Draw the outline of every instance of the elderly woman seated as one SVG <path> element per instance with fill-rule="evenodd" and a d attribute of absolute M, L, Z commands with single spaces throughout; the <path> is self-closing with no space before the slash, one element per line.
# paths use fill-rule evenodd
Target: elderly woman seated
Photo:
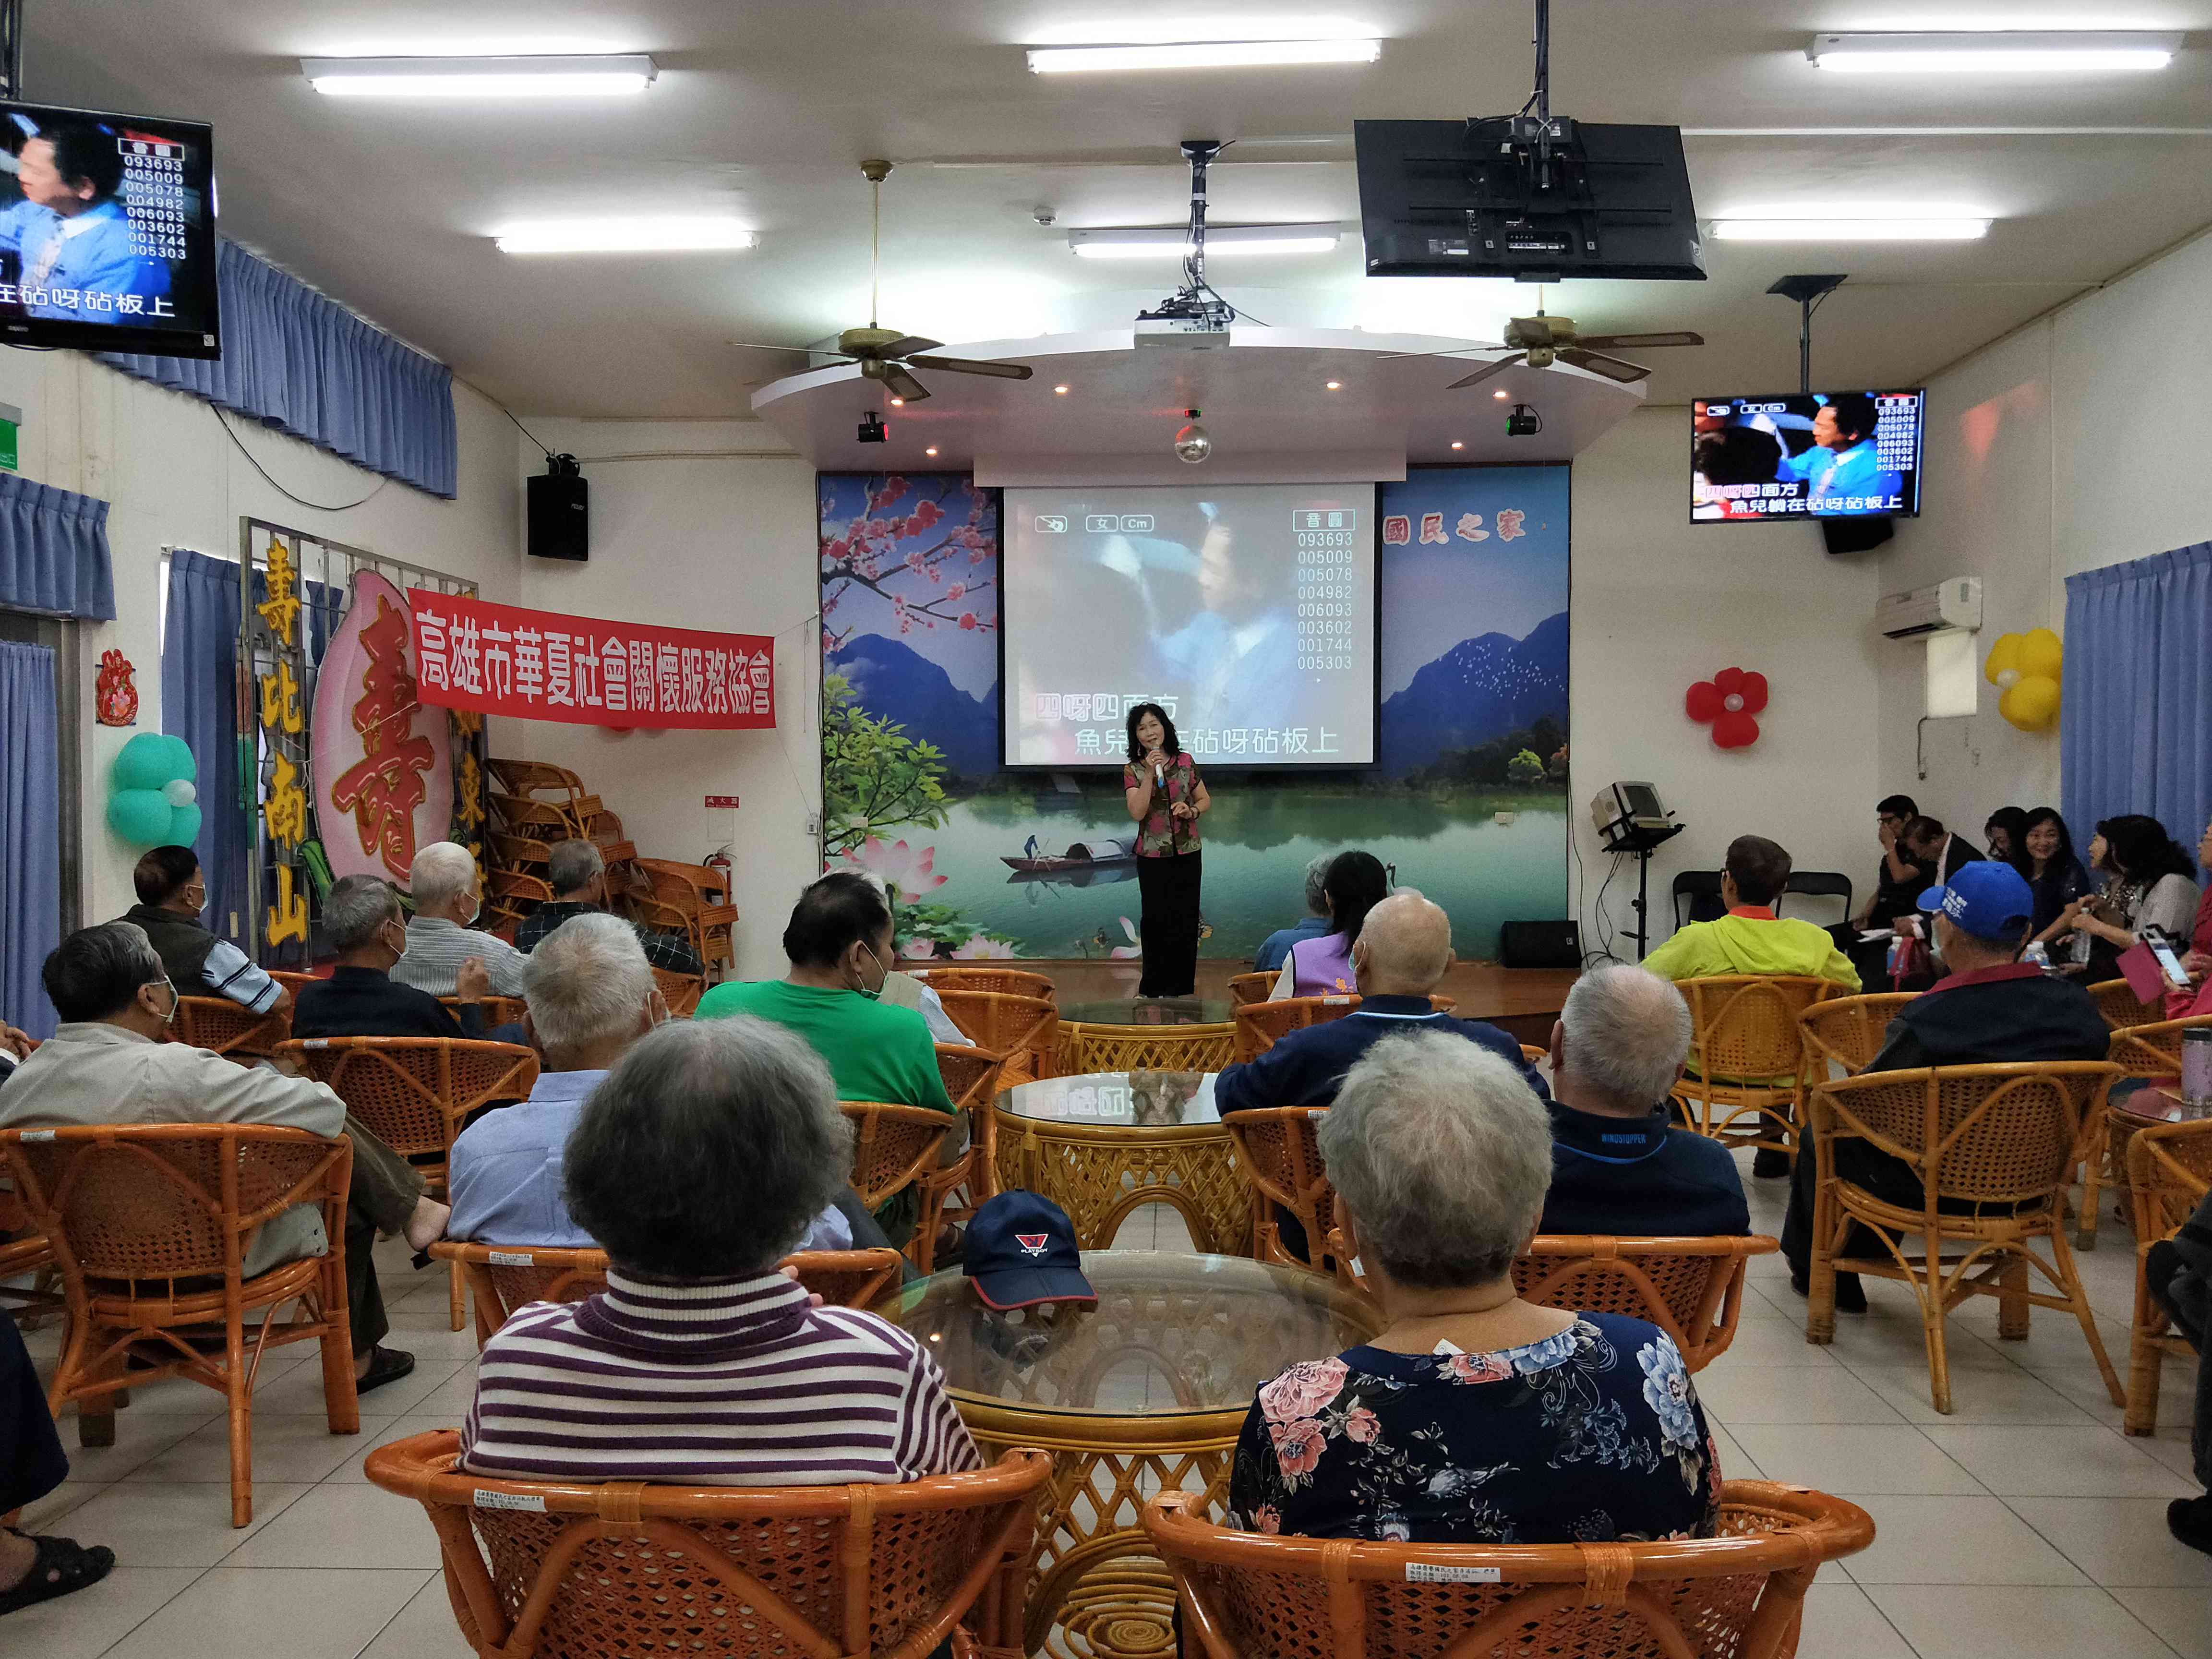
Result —
<path fill-rule="evenodd" d="M 1351 1070 L 1317 1136 L 1356 1252 L 1387 1325 L 1371 1344 L 1297 1364 L 1260 1389 L 1236 1450 L 1229 1502 L 1233 1524 L 1257 1531 L 1392 1541 L 1535 1544 L 1702 1535 L 1711 1532 L 1720 1482 L 1713 1446 L 1680 1352 L 1659 1328 L 1631 1317 L 1556 1310 L 1521 1301 L 1510 1274 L 1514 1257 L 1536 1231 L 1553 1162 L 1545 1109 L 1512 1064 L 1453 1036 L 1412 1032 L 1386 1039 Z"/>
<path fill-rule="evenodd" d="M 776 1266 L 848 1180 L 851 1139 L 827 1067 L 799 1036 L 755 1018 L 668 1024 L 637 1042 L 596 1087 L 565 1147 L 565 1193 L 569 1214 L 609 1253 L 608 1289 L 579 1304 L 536 1304 L 520 1310 L 485 1343 L 462 1441 L 467 1470 L 509 1478 L 742 1486 L 896 1483 L 981 1466 L 933 1361 L 904 1333 L 865 1311 L 819 1306 Z"/>

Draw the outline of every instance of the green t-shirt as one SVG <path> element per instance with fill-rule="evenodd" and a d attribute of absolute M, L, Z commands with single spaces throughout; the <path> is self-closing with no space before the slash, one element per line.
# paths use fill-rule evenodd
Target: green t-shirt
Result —
<path fill-rule="evenodd" d="M 781 980 L 718 984 L 704 994 L 695 1012 L 699 1020 L 747 1014 L 786 1027 L 803 1037 L 830 1066 L 841 1099 L 914 1105 L 951 1112 L 955 1109 L 938 1069 L 933 1041 L 920 1012 L 874 1001 L 854 991 L 800 986 Z"/>

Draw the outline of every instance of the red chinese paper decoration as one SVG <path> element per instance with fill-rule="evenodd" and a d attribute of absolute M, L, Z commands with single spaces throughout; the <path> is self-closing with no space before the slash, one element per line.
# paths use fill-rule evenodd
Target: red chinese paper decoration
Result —
<path fill-rule="evenodd" d="M 1760 730 L 1754 716 L 1765 708 L 1768 698 L 1768 685 L 1764 675 L 1732 666 L 1721 671 L 1711 680 L 1694 683 L 1686 695 L 1686 713 L 1695 721 L 1711 724 L 1714 744 L 1723 749 L 1746 748 L 1758 740 Z"/>
<path fill-rule="evenodd" d="M 134 666 L 120 650 L 111 648 L 102 653 L 95 686 L 96 720 L 100 726 L 127 726 L 136 723 L 139 708 L 139 696 L 133 683 Z"/>

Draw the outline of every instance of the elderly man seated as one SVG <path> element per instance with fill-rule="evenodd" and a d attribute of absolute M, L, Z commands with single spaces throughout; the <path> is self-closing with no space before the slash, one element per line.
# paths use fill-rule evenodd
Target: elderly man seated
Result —
<path fill-rule="evenodd" d="M 293 1006 L 290 993 L 249 958 L 237 945 L 220 938 L 201 923 L 209 895 L 196 853 L 187 846 L 162 846 L 147 850 L 133 870 L 133 884 L 139 902 L 120 919 L 141 927 L 161 956 L 167 973 L 183 995 L 223 997 L 258 1014 L 287 1012 Z"/>
<path fill-rule="evenodd" d="M 1453 963 L 1449 919 L 1443 909 L 1413 889 L 1401 889 L 1372 907 L 1350 952 L 1362 1004 L 1347 1017 L 1291 1031 L 1253 1060 L 1224 1068 L 1216 1080 L 1215 1099 L 1221 1112 L 1271 1106 L 1328 1106 L 1348 1070 L 1376 1042 L 1392 1033 L 1408 1030 L 1441 1031 L 1479 1045 L 1512 1064 L 1539 1097 L 1549 1098 L 1543 1080 L 1523 1060 L 1519 1044 L 1497 1027 L 1437 1012 L 1429 999 Z"/>
<path fill-rule="evenodd" d="M 556 843 L 550 848 L 546 880 L 556 896 L 524 919 L 516 931 L 515 947 L 526 955 L 564 922 L 577 916 L 608 912 L 605 860 L 599 848 L 589 840 L 578 838 Z M 641 927 L 636 930 L 648 964 L 669 972 L 694 977 L 704 974 L 704 964 L 682 938 Z"/>
<path fill-rule="evenodd" d="M 1259 1532 L 1419 1543 L 1569 1543 L 1710 1534 L 1722 1483 L 1706 1423 L 1680 1353 L 1660 1328 L 1633 1317 L 1534 1306 L 1516 1296 L 1510 1267 L 1537 1229 L 1554 1156 L 1544 1112 L 1516 1066 L 1444 1033 L 1413 1031 L 1380 1042 L 1351 1070 L 1317 1133 L 1353 1250 L 1382 1312 L 1384 1329 L 1370 1341 L 1333 1357 L 1301 1361 L 1259 1389 L 1234 1455 L 1228 1498 L 1231 1524 Z"/>
<path fill-rule="evenodd" d="M 1305 868 L 1304 895 L 1307 914 L 1297 923 L 1270 933 L 1263 940 L 1254 959 L 1254 971 L 1273 973 L 1281 969 L 1293 945 L 1306 939 L 1324 937 L 1333 927 L 1325 881 L 1336 854 L 1328 853 L 1316 856 Z"/>
<path fill-rule="evenodd" d="M 529 1099 L 482 1115 L 457 1138 L 451 1157 L 451 1237 L 494 1245 L 590 1248 L 594 1241 L 571 1218 L 563 1196 L 565 1148 L 589 1098 L 623 1054 L 669 1017 L 637 937 L 629 923 L 607 914 L 589 914 L 572 919 L 543 941 L 525 968 L 526 1025 L 544 1063 Z M 833 1204 L 812 1219 L 799 1249 L 842 1250 L 854 1243 L 847 1216 Z"/>
<path fill-rule="evenodd" d="M 335 883 L 322 911 L 325 939 L 338 958 L 329 977 L 301 988 L 292 1019 L 293 1036 L 301 1038 L 359 1036 L 482 1038 L 482 1009 L 471 1002 L 457 1017 L 438 998 L 390 977 L 406 945 L 405 920 L 394 890 L 377 876 L 353 875 Z M 481 958 L 471 957 L 459 968 L 455 995 L 479 999 L 489 993 L 488 974 Z"/>
<path fill-rule="evenodd" d="M 392 971 L 392 979 L 436 996 L 459 995 L 459 974 L 467 962 L 480 961 L 485 968 L 491 994 L 520 997 L 525 955 L 502 939 L 472 927 L 481 911 L 481 875 L 474 856 L 457 843 L 441 841 L 419 849 L 410 869 L 410 883 L 416 912 L 406 926 L 406 949 Z"/>
<path fill-rule="evenodd" d="M 83 929 L 64 941 L 46 959 L 42 973 L 45 988 L 63 1021 L 55 1035 L 20 1065 L 0 1094 L 0 1128 L 202 1122 L 276 1125 L 331 1138 L 345 1132 L 354 1142 L 353 1176 L 344 1244 L 357 1387 L 364 1392 L 404 1376 L 414 1368 L 414 1355 L 378 1346 L 388 1329 L 371 1252 L 378 1231 L 402 1233 L 417 1251 L 442 1234 L 447 1207 L 424 1198 L 422 1176 L 347 1115 L 343 1101 L 325 1085 L 264 1066 L 244 1067 L 208 1051 L 162 1040 L 175 1012 L 177 993 L 144 932 L 133 924 L 119 921 Z M 329 1249 L 318 1206 L 301 1204 L 271 1219 L 255 1234 L 242 1265 L 249 1275 Z"/>
<path fill-rule="evenodd" d="M 1675 1126 L 1668 1091 L 1680 1073 L 1692 1032 L 1689 1009 L 1673 985 L 1637 966 L 1608 965 L 1584 974 L 1571 989 L 1552 1036 L 1553 1172 L 1540 1230 L 1547 1234 L 1704 1237 L 1746 1234 L 1750 1231 L 1747 1201 L 1733 1156 L 1718 1142 Z"/>
<path fill-rule="evenodd" d="M 580 1304 L 539 1304 L 520 1310 L 485 1343 L 462 1437 L 463 1468 L 478 1474 L 526 1479 L 755 1486 L 901 1482 L 977 1468 L 981 1461 L 932 1358 L 912 1337 L 869 1312 L 810 1305 L 807 1291 L 775 1271 L 847 1179 L 852 1142 L 827 1066 L 797 1035 L 754 1018 L 673 1022 L 637 1042 L 592 1092 L 571 1139 L 564 1185 L 573 1216 L 611 1257 L 607 1289 Z"/>

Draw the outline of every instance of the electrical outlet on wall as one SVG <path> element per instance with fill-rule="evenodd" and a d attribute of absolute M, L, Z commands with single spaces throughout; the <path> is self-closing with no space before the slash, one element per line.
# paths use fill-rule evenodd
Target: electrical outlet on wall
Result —
<path fill-rule="evenodd" d="M 818 837 L 821 827 L 821 820 L 818 814 L 810 812 L 805 818 L 805 834 L 810 837 Z"/>

